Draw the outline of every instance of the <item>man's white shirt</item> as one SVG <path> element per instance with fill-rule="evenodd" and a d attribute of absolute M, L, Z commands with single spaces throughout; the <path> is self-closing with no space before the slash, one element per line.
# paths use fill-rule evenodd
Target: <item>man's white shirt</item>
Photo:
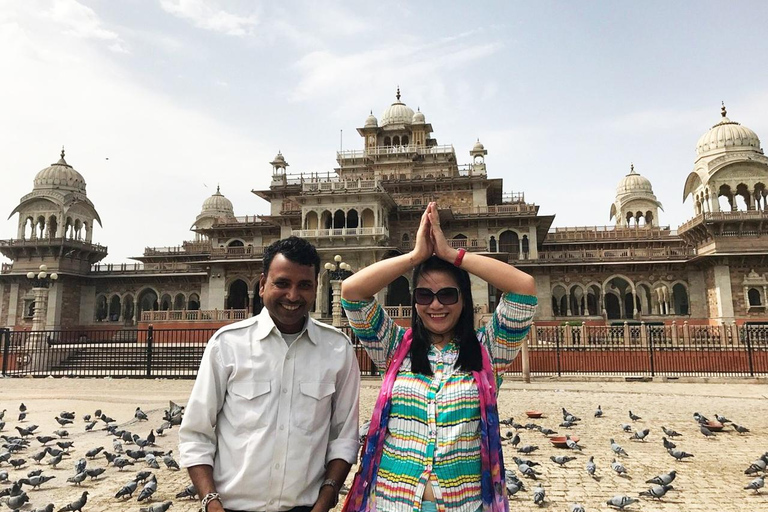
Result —
<path fill-rule="evenodd" d="M 313 505 L 324 477 L 325 463 L 338 458 L 354 464 L 359 450 L 358 423 L 359 368 L 353 347 L 341 331 L 309 318 L 303 333 L 288 347 L 265 308 L 258 316 L 221 328 L 210 340 L 205 350 L 179 433 L 180 462 L 183 468 L 202 464 L 212 466 L 216 487 L 226 508 L 272 512 Z"/>

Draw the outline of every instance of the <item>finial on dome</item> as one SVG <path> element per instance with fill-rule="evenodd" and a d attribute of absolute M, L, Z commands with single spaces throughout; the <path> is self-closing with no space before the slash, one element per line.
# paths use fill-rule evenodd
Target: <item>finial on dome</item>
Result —
<path fill-rule="evenodd" d="M 216 194 L 220 194 L 220 184 L 217 183 L 217 189 Z"/>
<path fill-rule="evenodd" d="M 401 95 L 399 86 L 398 84 L 397 89 L 396 98 L 399 103 L 401 96 Z"/>
<path fill-rule="evenodd" d="M 727 115 L 726 106 L 725 108 L 724 101 L 722 101 L 721 104 L 721 114 L 724 119 Z"/>
<path fill-rule="evenodd" d="M 64 159 L 65 155 L 65 152 L 64 145 L 62 145 L 62 148 L 60 156 L 61 156 L 61 159 Z"/>
<path fill-rule="evenodd" d="M 371 108 L 370 113 L 369 115 L 373 115 L 372 110 Z"/>
<path fill-rule="evenodd" d="M 634 164 L 632 162 L 631 164 L 631 170 L 630 174 L 635 174 Z"/>

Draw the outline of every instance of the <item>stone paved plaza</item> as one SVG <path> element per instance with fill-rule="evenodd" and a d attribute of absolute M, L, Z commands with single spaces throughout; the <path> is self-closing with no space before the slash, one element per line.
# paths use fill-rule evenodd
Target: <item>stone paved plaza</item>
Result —
<path fill-rule="evenodd" d="M 768 450 L 768 387 L 765 382 L 719 381 L 710 383 L 595 381 L 557 381 L 540 379 L 529 385 L 518 381 L 505 382 L 500 393 L 500 416 L 512 416 L 521 423 L 533 421 L 562 433 L 560 407 L 584 419 L 571 433 L 580 437 L 585 451 L 562 469 L 549 460 L 549 456 L 570 453 L 552 446 L 541 433 L 521 429 L 522 444 L 535 444 L 541 448 L 527 458 L 540 462 L 540 482 L 548 498 L 543 508 L 555 511 L 569 511 L 571 502 L 581 502 L 587 510 L 610 510 L 605 501 L 616 494 L 634 495 L 649 487 L 644 480 L 676 468 L 675 488 L 660 503 L 644 499 L 627 510 L 660 511 L 755 511 L 768 510 L 768 490 L 759 495 L 742 489 L 753 479 L 742 473 L 749 463 Z M 65 480 L 73 474 L 73 463 L 89 449 L 102 445 L 109 450 L 112 442 L 102 431 L 85 433 L 82 415 L 100 408 L 126 428 L 144 437 L 162 422 L 162 412 L 170 400 L 185 404 L 193 381 L 82 379 L 1 379 L 0 384 L 0 410 L 7 409 L 3 434 L 16 434 L 18 407 L 23 400 L 30 412 L 23 425 L 38 424 L 45 435 L 59 428 L 53 417 L 63 410 L 77 412 L 76 424 L 67 428 L 75 445 L 71 457 L 54 470 L 45 465 L 47 473 L 58 477 L 36 491 L 30 491 L 31 503 L 23 511 L 53 502 L 58 510 L 83 492 Z M 83 482 L 82 488 L 91 493 L 86 512 L 140 509 L 135 497 L 121 504 L 112 497 L 139 469 L 145 469 L 143 463 L 121 472 L 111 466 L 99 480 Z M 730 429 L 712 439 L 703 438 L 691 416 L 696 411 L 710 417 L 720 413 L 752 430 L 741 437 Z M 159 487 L 152 504 L 171 499 L 188 484 L 185 471 L 175 472 L 164 468 L 156 471 Z M 676 462 L 663 449 L 661 425 L 682 432 L 678 447 L 696 456 L 685 462 Z M 609 467 L 613 455 L 608 444 L 612 436 L 630 455 L 622 461 L 630 475 L 618 478 Z M 647 442 L 634 442 L 620 429 L 620 423 L 633 423 L 628 416 L 629 409 L 643 418 L 633 425 L 638 429 L 651 428 Z M 368 419 L 380 382 L 365 379 L 361 394 L 361 419 Z M 533 481 L 524 478 L 527 490 L 512 498 L 511 511 L 539 509 L 532 502 Z M 161 450 L 177 449 L 176 430 L 157 440 Z M 11 480 L 24 476 L 35 463 L 15 470 L 4 462 L 0 469 L 8 472 Z M 198 511 L 197 502 L 177 500 L 171 511 Z M 583 467 L 591 454 L 596 458 L 598 479 L 591 479 Z M 150 421 L 139 425 L 133 418 L 134 408 L 139 405 L 150 415 Z M 543 410 L 545 419 L 527 420 L 524 410 Z M 508 469 L 515 469 L 511 459 L 516 451 L 510 446 L 504 448 Z M 592 415 L 598 404 L 604 409 L 604 417 L 596 420 Z M 89 467 L 104 466 L 103 456 L 89 463 Z M 37 451 L 37 440 L 34 444 L 28 455 Z"/>

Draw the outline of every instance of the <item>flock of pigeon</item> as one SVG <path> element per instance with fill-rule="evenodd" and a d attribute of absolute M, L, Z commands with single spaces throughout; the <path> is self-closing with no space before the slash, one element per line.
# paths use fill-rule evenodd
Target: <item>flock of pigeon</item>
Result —
<path fill-rule="evenodd" d="M 605 504 L 618 510 L 624 510 L 644 500 L 664 500 L 668 492 L 680 490 L 672 485 L 679 472 L 685 471 L 686 464 L 693 464 L 694 455 L 678 446 L 686 436 L 701 436 L 711 439 L 721 435 L 748 435 L 750 430 L 719 415 L 714 416 L 715 420 L 711 420 L 698 413 L 692 414 L 696 431 L 686 432 L 685 436 L 663 425 L 656 433 L 650 428 L 635 428 L 642 417 L 628 411 L 629 422 L 620 424 L 615 437 L 610 439 L 609 446 L 596 446 L 594 450 L 610 450 L 611 464 L 603 470 L 614 474 L 621 478 L 630 479 L 629 472 L 623 461 L 631 458 L 631 444 L 637 442 L 660 441 L 670 457 L 670 463 L 676 468 L 667 472 L 643 477 L 646 487 L 634 495 L 618 494 L 607 498 Z M 548 462 L 525 459 L 539 449 L 536 444 L 524 444 L 521 437 L 528 437 L 527 432 L 537 432 L 549 437 L 558 432 L 535 423 L 520 424 L 510 418 L 502 421 L 503 443 L 518 453 L 506 465 L 506 488 L 511 499 L 518 498 L 531 487 L 533 503 L 542 507 L 548 504 L 547 492 L 541 481 L 542 473 L 539 468 Z M 580 458 L 586 459 L 581 463 L 588 476 L 598 481 L 601 470 L 597 466 L 594 455 L 587 455 L 577 436 L 565 434 L 562 445 L 567 451 L 562 455 L 553 455 L 548 459 L 557 466 L 567 467 L 577 464 Z M 744 471 L 746 478 L 743 490 L 758 493 L 764 486 L 768 463 L 768 451 L 747 465 Z M 562 407 L 563 420 L 557 427 L 570 433 L 572 428 L 580 426 L 581 419 Z M 570 512 L 585 512 L 585 507 L 580 503 L 570 503 Z M 598 406 L 594 414 L 595 421 L 606 421 L 602 408 Z"/>
<path fill-rule="evenodd" d="M 145 438 L 127 429 L 128 426 L 143 427 L 149 420 L 148 415 L 137 406 L 133 418 L 121 427 L 115 419 L 98 410 L 77 420 L 74 412 L 64 411 L 54 418 L 61 428 L 50 433 L 39 431 L 40 427 L 29 420 L 35 416 L 23 402 L 19 405 L 17 423 L 12 429 L 5 426 L 11 421 L 11 414 L 4 408 L 0 413 L 0 507 L 3 503 L 12 511 L 35 512 L 87 512 L 89 492 L 81 488 L 98 486 L 102 489 L 111 485 L 110 495 L 114 494 L 115 510 L 127 510 L 129 501 L 136 499 L 140 512 L 165 512 L 173 505 L 173 501 L 158 501 L 152 498 L 158 487 L 158 476 L 161 471 L 178 471 L 179 467 L 173 456 L 173 450 L 160 450 L 156 443 L 166 432 L 181 423 L 184 408 L 172 402 L 164 413 L 163 422 L 158 428 L 151 428 Z M 54 479 L 64 480 L 72 489 L 71 497 L 62 503 L 37 503 L 37 496 L 44 495 Z M 176 493 L 176 498 L 197 498 L 197 490 L 190 485 Z M 105 449 L 97 439 L 100 432 L 112 438 L 110 449 Z M 128 476 L 129 469 L 137 470 L 135 474 Z"/>

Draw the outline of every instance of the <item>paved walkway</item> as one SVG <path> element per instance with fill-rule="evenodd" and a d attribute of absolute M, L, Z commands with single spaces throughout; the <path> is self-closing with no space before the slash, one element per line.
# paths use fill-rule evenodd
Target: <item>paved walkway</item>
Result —
<path fill-rule="evenodd" d="M 522 444 L 535 444 L 541 448 L 527 458 L 540 462 L 540 485 L 546 490 L 548 510 L 569 511 L 570 503 L 580 502 L 589 510 L 609 510 L 604 501 L 618 493 L 633 496 L 650 486 L 643 482 L 656 475 L 676 468 L 675 488 L 660 503 L 644 499 L 627 510 L 660 511 L 768 511 L 768 489 L 759 495 L 742 489 L 752 478 L 742 473 L 749 463 L 768 450 L 768 386 L 724 381 L 708 383 L 593 381 L 562 382 L 542 379 L 530 384 L 506 381 L 500 393 L 500 415 L 524 423 L 531 421 L 561 432 L 561 406 L 584 420 L 570 432 L 580 438 L 585 451 L 562 469 L 549 460 L 550 455 L 572 454 L 553 447 L 541 433 L 521 430 Z M 45 435 L 60 427 L 53 419 L 62 410 L 77 412 L 76 424 L 68 429 L 75 446 L 71 458 L 54 470 L 46 466 L 46 472 L 58 477 L 38 491 L 29 491 L 33 503 L 26 510 L 53 502 L 57 510 L 80 495 L 82 491 L 66 482 L 75 461 L 89 449 L 99 446 L 111 449 L 111 440 L 101 432 L 84 433 L 82 415 L 99 408 L 129 429 L 145 437 L 150 429 L 162 424 L 162 412 L 170 400 L 185 404 L 193 381 L 82 379 L 0 379 L 0 410 L 7 409 L 3 434 L 16 434 L 14 426 L 36 424 Z M 91 493 L 86 512 L 139 509 L 136 499 L 120 504 L 112 497 L 136 471 L 118 471 L 111 466 L 99 480 L 82 484 Z M 753 430 L 743 437 L 730 430 L 706 440 L 691 417 L 695 410 L 711 418 L 717 412 Z M 153 504 L 172 498 L 188 484 L 185 471 L 174 472 L 164 468 L 156 471 L 159 486 Z M 661 445 L 661 425 L 684 433 L 677 446 L 696 456 L 685 462 L 675 462 Z M 608 446 L 611 436 L 626 449 L 630 456 L 622 461 L 630 477 L 617 477 L 609 467 L 613 454 Z M 364 380 L 361 392 L 361 418 L 369 417 L 378 389 L 378 380 Z M 532 502 L 533 481 L 525 479 L 526 490 L 512 498 L 511 511 L 539 510 Z M 634 442 L 620 429 L 620 423 L 633 423 L 635 429 L 648 428 L 652 430 L 646 442 Z M 157 440 L 162 450 L 177 449 L 176 430 Z M 600 479 L 591 479 L 583 468 L 589 456 L 594 455 Z M 196 502 L 176 500 L 172 512 L 198 511 Z M 150 416 L 150 422 L 137 423 L 133 418 L 134 409 L 139 404 Z M 11 480 L 23 477 L 30 468 L 12 469 L 5 462 L 0 469 L 9 472 Z M 18 406 L 23 401 L 30 411 L 25 423 L 17 422 Z M 523 412 L 534 408 L 546 413 L 542 420 L 528 420 Z M 509 470 L 514 468 L 512 447 L 504 448 Z M 604 417 L 596 420 L 592 414 L 599 404 L 604 409 Z M 643 418 L 634 423 L 627 417 L 630 409 Z M 103 459 L 95 459 L 88 467 L 104 466 Z"/>

